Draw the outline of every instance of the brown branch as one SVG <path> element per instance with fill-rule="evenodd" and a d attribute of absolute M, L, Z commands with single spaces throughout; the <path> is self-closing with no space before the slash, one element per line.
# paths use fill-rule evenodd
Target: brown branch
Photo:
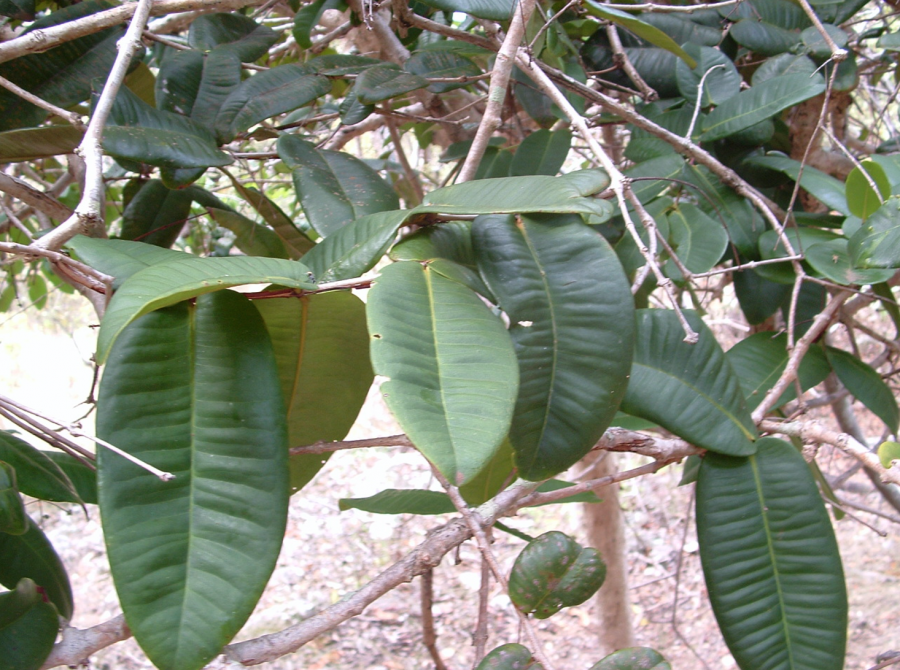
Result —
<path fill-rule="evenodd" d="M 124 616 L 120 614 L 114 618 L 88 629 L 79 629 L 67 626 L 63 630 L 61 640 L 55 644 L 50 654 L 41 666 L 41 670 L 45 670 L 62 665 L 75 666 L 87 665 L 87 661 L 91 655 L 105 648 L 130 637 L 131 633 L 125 621 Z"/>
<path fill-rule="evenodd" d="M 20 256 L 27 260 L 38 257 L 47 258 L 54 266 L 65 266 L 72 269 L 74 273 L 67 272 L 66 276 L 95 292 L 107 294 L 111 292 L 113 277 L 100 272 L 89 266 L 73 259 L 59 252 L 40 248 L 35 245 L 25 245 L 8 242 L 0 242 L 0 253 L 7 253 Z"/>
<path fill-rule="evenodd" d="M 31 186 L 26 182 L 0 171 L 0 190 L 10 195 L 57 220 L 64 221 L 72 214 L 72 210 L 52 196 Z"/>
<path fill-rule="evenodd" d="M 393 120 L 390 116 L 386 116 L 386 123 L 396 155 L 401 165 L 407 180 L 415 195 L 416 201 L 410 204 L 417 207 L 424 199 L 424 193 L 422 185 L 417 175 L 413 169 L 403 148 L 401 142 L 401 136 Z"/>
<path fill-rule="evenodd" d="M 437 638 L 435 630 L 432 608 L 433 598 L 433 569 L 427 569 L 420 577 L 420 597 L 423 634 L 423 643 L 427 649 L 434 663 L 435 670 L 447 670 L 447 666 L 443 662 L 436 644 Z"/>
<path fill-rule="evenodd" d="M 79 130 L 84 130 L 85 126 L 81 117 L 77 113 L 68 111 L 41 98 L 18 86 L 4 77 L 0 76 L 0 86 L 6 89 L 30 103 L 40 108 L 65 120 Z"/>
<path fill-rule="evenodd" d="M 640 92 L 645 102 L 652 102 L 659 99 L 658 93 L 646 83 L 629 59 L 624 49 L 615 24 L 610 23 L 606 26 L 606 30 L 613 56 L 613 62 L 620 66 L 625 72 Z"/>
<path fill-rule="evenodd" d="M 475 629 L 473 636 L 473 644 L 475 647 L 473 666 L 473 670 L 475 670 L 484 656 L 489 635 L 488 626 L 490 583 L 491 572 L 490 567 L 486 560 L 482 556 L 481 563 L 481 578 L 479 590 L 479 599 L 478 616 Z"/>

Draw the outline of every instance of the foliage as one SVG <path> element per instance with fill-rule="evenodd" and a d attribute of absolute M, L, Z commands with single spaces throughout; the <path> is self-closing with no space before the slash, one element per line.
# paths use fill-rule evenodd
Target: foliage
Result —
<path fill-rule="evenodd" d="M 0 93 L 0 160 L 12 167 L 2 176 L 0 312 L 43 303 L 54 289 L 84 292 L 102 317 L 95 361 L 104 367 L 97 400 L 97 458 L 46 426 L 25 422 L 66 454 L 38 450 L 9 432 L 0 432 L 0 585 L 0 647 L 12 650 L 0 668 L 40 668 L 54 647 L 57 615 L 70 619 L 74 605 L 67 572 L 21 497 L 99 506 L 115 585 L 128 628 L 154 665 L 165 670 L 198 670 L 223 651 L 252 612 L 279 556 L 289 502 L 317 473 L 344 440 L 377 374 L 379 392 L 406 435 L 389 443 L 415 446 L 446 490 L 395 490 L 340 501 L 340 506 L 390 514 L 463 515 L 427 538 L 419 556 L 311 620 L 335 626 L 411 576 L 429 574 L 435 560 L 474 535 L 490 563 L 484 529 L 524 505 L 596 501 L 591 485 L 553 481 L 596 447 L 651 453 L 656 463 L 624 476 L 638 476 L 693 454 L 700 553 L 712 605 L 726 642 L 742 670 L 843 668 L 848 608 L 840 555 L 824 499 L 837 500 L 817 465 L 800 457 L 801 437 L 847 450 L 896 500 L 898 444 L 885 441 L 876 457 L 841 403 L 852 395 L 895 435 L 900 416 L 893 388 L 896 338 L 862 324 L 860 313 L 900 322 L 892 286 L 900 263 L 900 164 L 896 124 L 897 21 L 888 10 L 861 1 L 740 0 L 711 7 L 679 3 L 631 9 L 592 0 L 427 0 L 377 5 L 356 0 L 192 2 L 201 14 L 145 22 L 146 0 L 126 6 L 141 47 L 132 54 L 108 3 L 2 1 L 0 9 L 15 37 L 0 45 L 0 74 L 30 94 Z M 554 530 L 527 544 L 507 580 L 524 626 L 588 599 L 607 571 L 599 553 Z M 731 289 L 754 331 L 730 347 L 704 320 Z M 298 623 L 270 645 L 248 641 L 226 648 L 232 660 L 247 664 L 273 660 L 309 640 Z M 509 643 L 483 655 L 478 668 L 552 668 L 542 650 Z M 804 414 L 810 391 L 825 383 L 842 432 L 830 439 Z M 670 667 L 653 649 L 634 647 L 597 661 L 595 669 Z M 0 397 L 0 415 L 22 422 L 30 410 Z M 611 425 L 638 421 L 644 430 L 617 443 Z"/>

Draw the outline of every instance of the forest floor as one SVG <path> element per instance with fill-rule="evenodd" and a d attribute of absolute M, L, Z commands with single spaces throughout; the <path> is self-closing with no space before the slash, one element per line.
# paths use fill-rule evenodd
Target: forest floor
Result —
<path fill-rule="evenodd" d="M 413 449 L 375 449 L 336 453 L 314 481 L 292 499 L 286 537 L 275 573 L 257 608 L 238 638 L 245 639 L 282 629 L 330 605 L 356 589 L 422 541 L 428 531 L 450 517 L 384 516 L 337 508 L 340 497 L 366 497 L 386 488 L 436 488 L 428 468 Z M 655 475 L 623 483 L 619 494 L 627 525 L 630 595 L 637 643 L 659 649 L 676 670 L 696 669 L 725 670 L 736 668 L 712 616 L 701 571 L 692 508 L 692 486 L 677 487 L 682 468 L 675 464 Z M 84 412 L 76 405 L 88 395 L 93 332 L 88 326 L 90 315 L 76 307 L 25 313 L 0 324 L 0 365 L 6 373 L 3 394 L 70 420 Z M 850 595 L 850 613 L 847 670 L 868 670 L 878 654 L 900 646 L 900 526 L 873 514 L 854 512 L 865 524 L 848 517 L 835 524 Z M 434 667 L 422 642 L 419 581 L 402 586 L 374 603 L 360 616 L 319 637 L 294 654 L 262 667 L 274 670 L 408 670 Z M 75 627 L 86 628 L 119 613 L 105 554 L 99 518 L 94 508 L 88 519 L 79 508 L 32 502 L 31 507 L 68 568 L 75 593 Z M 471 637 L 477 613 L 481 558 L 471 541 L 435 569 L 433 609 L 440 653 L 451 670 L 471 668 L 473 657 Z M 546 652 L 560 670 L 586 670 L 600 658 L 595 611 L 589 602 L 536 624 Z M 533 536 L 557 528 L 586 544 L 578 503 L 522 511 L 505 523 Z M 496 584 L 491 586 L 488 648 L 521 639 L 512 605 Z M 132 639 L 95 654 L 89 667 L 106 670 L 135 670 L 152 667 Z M 399 432 L 374 392 L 349 437 L 362 438 Z M 852 478 L 854 493 L 845 493 L 854 503 L 891 513 L 863 475 Z M 504 568 L 508 570 L 524 541 L 496 531 L 494 548 Z M 831 472 L 842 472 L 850 463 L 839 455 L 823 465 Z M 623 454 L 620 469 L 638 465 L 637 457 Z"/>

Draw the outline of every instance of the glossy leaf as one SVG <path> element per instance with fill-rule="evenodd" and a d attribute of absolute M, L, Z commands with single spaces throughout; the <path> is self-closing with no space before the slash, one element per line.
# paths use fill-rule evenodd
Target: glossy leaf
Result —
<path fill-rule="evenodd" d="M 101 272 L 115 277 L 114 287 L 120 286 L 124 281 L 137 272 L 158 263 L 189 258 L 185 253 L 148 244 L 124 240 L 92 238 L 80 235 L 75 237 L 66 244 L 67 248 L 75 252 L 80 260 Z"/>
<path fill-rule="evenodd" d="M 892 390 L 885 382 L 879 373 L 863 361 L 849 353 L 832 347 L 826 347 L 826 353 L 829 363 L 840 381 L 851 394 L 884 422 L 891 432 L 896 434 L 900 425 L 900 412 Z"/>
<path fill-rule="evenodd" d="M 631 378 L 622 405 L 622 411 L 652 421 L 691 443 L 713 451 L 735 455 L 755 453 L 756 430 L 745 403 L 739 381 L 710 330 L 694 312 L 686 311 L 685 316 L 700 339 L 695 345 L 684 342 L 685 333 L 673 311 L 660 309 L 646 309 L 637 311 L 637 333 Z"/>
<path fill-rule="evenodd" d="M 204 128 L 213 129 L 221 105 L 241 82 L 241 61 L 236 51 L 227 46 L 215 48 L 206 55 L 195 51 L 181 51 L 165 59 L 160 67 L 156 83 L 157 106 L 161 109 L 189 117 Z"/>
<path fill-rule="evenodd" d="M 314 145 L 291 135 L 284 135 L 279 139 L 277 147 L 280 156 L 293 171 L 294 184 L 303 210 L 314 229 L 325 238 L 352 221 L 366 215 L 399 208 L 399 200 L 395 192 L 374 170 L 358 159 L 346 153 L 316 149 Z"/>
<path fill-rule="evenodd" d="M 478 18 L 499 21 L 505 21 L 510 19 L 515 5 L 515 0 L 427 0 L 424 4 L 448 12 L 462 12 Z"/>
<path fill-rule="evenodd" d="M 24 128 L 0 133 L 0 161 L 6 163 L 30 161 L 73 152 L 83 138 L 83 131 L 68 125 L 53 125 L 36 128 Z"/>
<path fill-rule="evenodd" d="M 727 137 L 771 117 L 785 109 L 824 92 L 825 84 L 821 76 L 811 78 L 804 75 L 786 75 L 758 84 L 725 101 L 706 117 L 703 124 L 703 141 L 711 141 Z"/>
<path fill-rule="evenodd" d="M 858 269 L 851 266 L 848 248 L 848 241 L 842 238 L 826 242 L 817 243 L 804 250 L 806 259 L 810 266 L 824 277 L 842 285 L 854 285 L 876 284 L 888 281 L 894 274 L 895 270 L 879 269 Z"/>
<path fill-rule="evenodd" d="M 717 264 L 725 252 L 728 244 L 728 236 L 722 224 L 706 215 L 702 210 L 688 203 L 682 203 L 667 215 L 672 244 L 680 260 L 688 270 L 694 273 L 707 272 Z"/>
<path fill-rule="evenodd" d="M 671 666 L 660 653 L 650 647 L 634 647 L 619 650 L 609 655 L 593 666 L 589 670 L 671 670 Z"/>
<path fill-rule="evenodd" d="M 365 400 L 373 379 L 368 350 L 369 343 L 364 303 L 350 292 L 330 292 L 285 299 L 260 300 L 256 304 L 264 320 L 274 348 L 282 393 L 287 411 L 289 443 L 291 447 L 344 439 L 352 426 Z M 327 459 L 326 455 L 291 455 L 290 462 L 292 492 L 297 491 L 310 481 Z"/>
<path fill-rule="evenodd" d="M 621 26 L 630 31 L 644 40 L 677 56 L 691 68 L 696 67 L 697 62 L 668 35 L 658 28 L 631 14 L 605 6 L 593 0 L 586 0 L 585 7 L 588 13 L 599 18 Z"/>
<path fill-rule="evenodd" d="M 230 142 L 237 135 L 259 122 L 306 105 L 329 92 L 332 86 L 331 81 L 326 77 L 321 76 L 312 68 L 304 64 L 290 63 L 261 72 L 246 80 L 233 90 L 222 103 L 215 121 L 215 132 L 221 142 Z"/>
<path fill-rule="evenodd" d="M 478 218 L 473 225 L 473 239 L 480 270 L 510 321 L 510 333 L 519 363 L 520 386 L 510 436 L 520 477 L 540 481 L 567 469 L 589 451 L 612 421 L 624 393 L 631 367 L 634 309 L 629 284 L 614 252 L 601 236 L 583 224 L 576 215 L 536 215 L 516 217 L 499 215 Z"/>
<path fill-rule="evenodd" d="M 359 102 L 364 105 L 376 104 L 404 94 L 409 92 L 427 87 L 430 83 L 421 76 L 403 70 L 393 63 L 381 63 L 365 70 L 357 77 L 354 88 L 355 93 Z"/>
<path fill-rule="evenodd" d="M 847 176 L 845 184 L 847 202 L 850 213 L 864 220 L 879 209 L 883 203 L 891 194 L 891 185 L 883 168 L 876 161 L 866 160 L 852 170 Z M 877 192 L 873 187 L 870 181 L 877 187 Z"/>
<path fill-rule="evenodd" d="M 801 253 L 815 244 L 834 241 L 840 236 L 831 231 L 803 226 L 785 229 L 785 236 L 789 240 L 793 253 Z M 784 258 L 790 255 L 782 239 L 773 229 L 761 235 L 758 242 L 760 256 L 764 259 Z M 761 265 L 754 269 L 758 274 L 770 280 L 789 284 L 793 283 L 795 274 L 789 262 Z"/>
<path fill-rule="evenodd" d="M 535 660 L 530 651 L 521 644 L 509 643 L 495 648 L 486 655 L 477 666 L 476 670 L 542 670 L 543 666 Z"/>
<path fill-rule="evenodd" d="M 216 258 L 189 257 L 155 264 L 132 275 L 115 294 L 109 304 L 102 322 L 98 339 L 97 360 L 102 364 L 106 359 L 113 342 L 127 325 L 142 315 L 187 299 L 239 285 L 261 283 L 274 283 L 300 289 L 315 289 L 309 270 L 302 264 L 281 259 L 233 256 Z"/>
<path fill-rule="evenodd" d="M 606 566 L 597 550 L 590 547 L 584 549 L 570 537 L 558 531 L 549 531 L 530 542 L 518 555 L 511 571 L 509 581 L 509 596 L 517 608 L 526 613 L 533 613 L 538 620 L 548 618 L 563 608 L 578 605 L 589 599 L 603 584 L 606 574 Z"/>
<path fill-rule="evenodd" d="M 891 196 L 875 213 L 870 216 L 849 240 L 848 249 L 852 263 L 855 267 L 868 268 L 893 268 L 900 267 L 900 196 Z"/>
<path fill-rule="evenodd" d="M 3 651 L 0 661 L 0 670 L 39 670 L 51 652 L 59 630 L 59 615 L 55 607 L 48 602 L 44 602 L 34 582 L 24 577 L 16 586 L 15 590 L 0 594 L 0 647 Z"/>
<path fill-rule="evenodd" d="M 5 462 L 15 469 L 18 489 L 25 494 L 38 499 L 56 502 L 80 502 L 78 494 L 73 483 L 64 471 L 42 451 L 7 432 L 0 430 L 0 462 Z"/>
<path fill-rule="evenodd" d="M 552 132 L 543 128 L 528 135 L 517 149 L 509 171 L 510 176 L 542 175 L 555 176 L 565 161 L 571 145 L 572 135 L 570 131 L 563 129 Z"/>
<path fill-rule="evenodd" d="M 19 494 L 16 476 L 16 470 L 9 464 L 0 459 L 0 533 L 5 533 L 13 535 L 22 535 L 28 529 L 28 518 L 25 511 L 24 502 Z"/>
<path fill-rule="evenodd" d="M 776 335 L 770 332 L 761 332 L 753 334 L 739 342 L 726 353 L 726 357 L 737 375 L 748 406 L 751 411 L 757 407 L 785 370 L 789 357 L 787 349 L 787 334 Z M 810 347 L 801 361 L 798 373 L 800 387 L 804 391 L 821 383 L 830 372 L 830 367 L 820 347 Z M 784 392 L 773 407 L 775 409 L 796 398 L 795 386 L 791 384 Z"/>
<path fill-rule="evenodd" d="M 741 459 L 710 453 L 704 458 L 696 491 L 697 526 L 701 560 L 714 613 L 731 652 L 741 668 L 781 670 L 840 670 L 844 666 L 847 620 L 847 598 L 841 561 L 831 524 L 808 466 L 794 446 L 773 438 L 761 438 L 756 455 Z"/>
<path fill-rule="evenodd" d="M 198 297 L 195 307 L 184 303 L 146 316 L 126 331 L 113 350 L 101 381 L 97 421 L 98 436 L 176 476 L 166 483 L 107 449 L 98 454 L 99 502 L 112 574 L 129 628 L 149 658 L 162 670 L 199 670 L 217 654 L 249 617 L 274 567 L 285 528 L 288 499 L 287 438 L 284 409 L 272 347 L 259 313 L 245 297 L 228 291 Z"/>
<path fill-rule="evenodd" d="M 502 324 L 473 292 L 417 263 L 401 262 L 385 268 L 369 293 L 367 311 L 371 343 L 371 360 L 376 373 L 389 378 L 380 388 L 385 401 L 403 429 L 417 447 L 452 482 L 460 486 L 473 477 L 489 462 L 507 434 L 518 388 L 518 370 L 514 351 L 508 335 Z"/>
<path fill-rule="evenodd" d="M 336 281 L 359 276 L 371 269 L 386 252 L 401 225 L 406 221 L 409 212 L 395 210 L 369 215 L 356 219 L 322 241 L 304 256 L 303 261 L 311 270 L 319 282 Z"/>
<path fill-rule="evenodd" d="M 193 48 L 209 52 L 219 46 L 226 45 L 240 56 L 243 62 L 252 62 L 266 54 L 268 50 L 278 39 L 278 35 L 268 27 L 259 24 L 248 17 L 237 13 L 202 14 L 191 23 L 189 34 L 189 42 Z"/>
<path fill-rule="evenodd" d="M 635 180 L 633 187 L 634 195 L 643 203 L 648 203 L 671 185 L 671 180 L 679 177 L 684 167 L 684 159 L 679 155 L 672 152 L 660 157 L 648 160 L 631 167 L 624 172 L 626 176 Z"/>
<path fill-rule="evenodd" d="M 289 259 L 291 255 L 282 239 L 271 229 L 255 222 L 239 213 L 215 208 L 208 208 L 207 212 L 218 225 L 235 233 L 235 246 L 247 255 Z"/>
<path fill-rule="evenodd" d="M 122 230 L 120 235 L 122 239 L 138 241 L 166 248 L 171 247 L 177 239 L 189 216 L 192 202 L 192 194 L 183 190 L 171 190 L 158 180 L 150 180 L 142 183 L 122 213 Z"/>
<path fill-rule="evenodd" d="M 48 539 L 37 525 L 29 518 L 27 531 L 19 536 L 0 532 L 0 583 L 10 589 L 15 588 L 21 579 L 28 578 L 32 580 L 40 587 L 48 600 L 55 605 L 60 615 L 67 619 L 71 619 L 74 607 L 71 587 L 66 570 Z"/>

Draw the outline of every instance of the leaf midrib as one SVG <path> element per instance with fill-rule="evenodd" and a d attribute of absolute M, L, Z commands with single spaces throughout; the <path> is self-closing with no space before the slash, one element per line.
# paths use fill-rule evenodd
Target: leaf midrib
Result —
<path fill-rule="evenodd" d="M 441 369 L 441 358 L 439 354 L 439 346 L 435 304 L 431 272 L 428 267 L 423 267 L 423 273 L 426 284 L 431 322 L 432 341 L 435 353 L 434 357 L 444 422 L 454 461 L 454 474 L 458 477 L 459 462 L 454 437 L 447 416 L 447 406 Z M 454 480 L 451 484 L 458 485 Z"/>

